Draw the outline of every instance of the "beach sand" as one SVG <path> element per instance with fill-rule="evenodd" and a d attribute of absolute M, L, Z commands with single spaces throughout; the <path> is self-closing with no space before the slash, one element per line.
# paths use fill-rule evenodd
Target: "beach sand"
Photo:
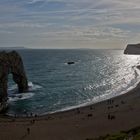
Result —
<path fill-rule="evenodd" d="M 94 104 L 88 106 L 70 110 L 62 112 L 38 117 L 20 118 L 14 118 L 0 115 L 0 140 L 56 140 L 85 140 L 91 138 L 97 137 L 102 135 L 111 134 L 124 130 L 130 129 L 134 127 L 140 126 L 140 84 L 138 84 L 137 87 L 126 93 L 122 95 Z"/>

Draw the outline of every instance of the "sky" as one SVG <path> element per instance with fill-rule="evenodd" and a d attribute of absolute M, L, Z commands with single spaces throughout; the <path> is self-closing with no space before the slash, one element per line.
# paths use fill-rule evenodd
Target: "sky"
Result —
<path fill-rule="evenodd" d="M 100 48 L 107 49 L 105 48 L 121 49 L 125 48 L 127 44 L 132 43 L 140 43 L 140 0 L 0 0 L 0 47 L 13 47 L 22 46 L 32 48 L 86 48 Z"/>

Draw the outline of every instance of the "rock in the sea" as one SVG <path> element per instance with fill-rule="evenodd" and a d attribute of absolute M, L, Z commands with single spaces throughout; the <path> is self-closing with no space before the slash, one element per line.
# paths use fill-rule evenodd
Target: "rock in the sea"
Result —
<path fill-rule="evenodd" d="M 128 44 L 125 50 L 124 49 L 124 54 L 140 54 L 140 44 Z"/>
<path fill-rule="evenodd" d="M 71 64 L 75 64 L 75 62 L 71 61 L 70 61 L 66 63 L 70 65 Z"/>
<path fill-rule="evenodd" d="M 0 104 L 1 102 L 0 110 L 2 110 L 2 108 L 5 108 L 7 100 L 7 88 L 8 78 L 8 74 L 11 73 L 13 77 L 13 79 L 18 86 L 18 89 L 19 93 L 26 92 L 28 91 L 28 83 L 24 68 L 23 63 L 23 62 L 20 56 L 16 51 L 8 52 L 3 51 L 1 52 L 0 53 Z"/>

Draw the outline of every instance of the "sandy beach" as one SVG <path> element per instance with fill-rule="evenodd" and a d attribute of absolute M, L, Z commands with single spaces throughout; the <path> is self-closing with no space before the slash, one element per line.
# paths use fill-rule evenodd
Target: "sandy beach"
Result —
<path fill-rule="evenodd" d="M 100 102 L 95 104 L 67 111 L 43 116 L 39 117 L 38 116 L 34 117 L 22 118 L 14 118 L 1 115 L 0 120 L 0 140 L 42 140 L 84 140 L 96 137 L 103 135 L 115 133 L 123 130 L 127 130 L 140 125 L 140 118 L 139 120 L 140 112 L 140 84 L 138 84 L 137 87 L 128 92 L 124 94 L 105 101 Z"/>

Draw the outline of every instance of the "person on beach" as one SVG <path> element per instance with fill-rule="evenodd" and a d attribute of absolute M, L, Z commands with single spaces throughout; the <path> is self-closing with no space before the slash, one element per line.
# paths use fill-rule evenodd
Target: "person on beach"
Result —
<path fill-rule="evenodd" d="M 29 136 L 30 132 L 30 128 L 27 128 L 27 133 Z"/>

